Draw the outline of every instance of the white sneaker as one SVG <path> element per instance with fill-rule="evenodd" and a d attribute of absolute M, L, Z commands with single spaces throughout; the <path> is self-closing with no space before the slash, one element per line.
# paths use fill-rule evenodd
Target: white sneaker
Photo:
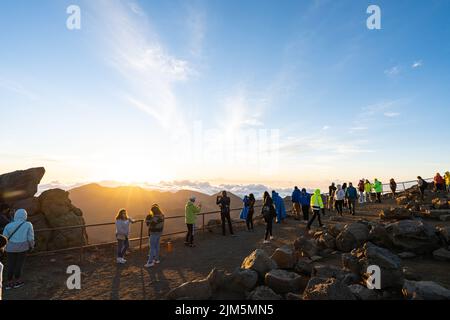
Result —
<path fill-rule="evenodd" d="M 274 240 L 274 237 L 272 236 L 270 236 L 270 240 Z"/>
<path fill-rule="evenodd" d="M 125 264 L 126 262 L 126 260 L 122 258 L 117 258 L 117 260 L 116 260 L 118 264 Z"/>
<path fill-rule="evenodd" d="M 152 263 L 147 263 L 143 266 L 146 268 L 150 268 L 154 266 L 154 262 L 150 262 Z"/>
<path fill-rule="evenodd" d="M 268 240 L 264 240 L 263 243 L 266 244 L 270 243 L 270 241 Z"/>
<path fill-rule="evenodd" d="M 160 260 L 157 259 L 155 260 L 154 261 L 155 264 L 160 264 Z"/>

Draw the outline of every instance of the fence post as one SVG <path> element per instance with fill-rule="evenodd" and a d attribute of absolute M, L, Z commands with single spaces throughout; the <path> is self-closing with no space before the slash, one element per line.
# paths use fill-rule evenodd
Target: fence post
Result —
<path fill-rule="evenodd" d="M 141 220 L 140 233 L 140 239 L 139 248 L 140 252 L 142 250 L 143 236 L 143 222 L 145 221 Z"/>

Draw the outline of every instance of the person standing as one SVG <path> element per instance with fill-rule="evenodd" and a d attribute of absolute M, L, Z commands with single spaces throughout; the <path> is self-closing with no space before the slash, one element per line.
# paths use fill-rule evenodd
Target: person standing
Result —
<path fill-rule="evenodd" d="M 129 247 L 129 239 L 130 225 L 136 221 L 129 217 L 127 211 L 121 208 L 116 216 L 116 238 L 118 243 L 117 256 L 116 260 L 118 264 L 126 264 L 125 255 Z"/>
<path fill-rule="evenodd" d="M 395 178 L 391 178 L 390 181 L 390 187 L 392 194 L 393 199 L 395 199 L 396 194 L 397 184 L 395 180 L 393 179 Z"/>
<path fill-rule="evenodd" d="M 339 215 L 342 216 L 343 214 L 343 205 L 345 197 L 345 192 L 342 188 L 340 184 L 338 185 L 337 186 L 337 190 L 335 194 L 335 201 L 336 209 Z"/>
<path fill-rule="evenodd" d="M 300 214 L 301 210 L 300 199 L 301 192 L 296 185 L 292 194 L 293 210 L 295 215 L 295 219 L 298 220 L 300 219 Z"/>
<path fill-rule="evenodd" d="M 364 196 L 365 188 L 365 184 L 364 179 L 361 179 L 358 184 L 359 199 L 359 203 L 362 204 L 365 202 L 365 194 Z"/>
<path fill-rule="evenodd" d="M 369 180 L 366 179 L 365 182 L 364 186 L 365 198 L 365 202 L 367 203 L 372 202 L 371 192 L 372 190 L 372 185 Z"/>
<path fill-rule="evenodd" d="M 324 206 L 320 189 L 316 189 L 313 195 L 312 195 L 310 204 L 312 208 L 313 212 L 313 216 L 312 217 L 309 221 L 306 228 L 309 230 L 316 217 L 318 218 L 319 226 L 323 228 L 323 225 L 321 221 L 320 213 L 324 211 Z"/>
<path fill-rule="evenodd" d="M 254 230 L 253 219 L 254 211 L 254 207 L 256 200 L 253 194 L 251 193 L 248 198 L 248 212 L 246 220 L 247 229 L 250 231 L 252 231 Z"/>
<path fill-rule="evenodd" d="M 228 224 L 230 233 L 233 237 L 234 234 L 232 226 L 231 218 L 230 213 L 230 199 L 227 195 L 226 191 L 222 191 L 221 195 L 217 196 L 216 203 L 220 208 L 221 215 L 222 229 L 222 233 L 225 237 L 226 233 L 226 227 L 225 225 L 227 220 Z"/>
<path fill-rule="evenodd" d="M 445 178 L 446 188 L 447 192 L 450 192 L 450 173 L 448 170 L 445 174 Z"/>
<path fill-rule="evenodd" d="M 418 186 L 420 194 L 421 199 L 422 201 L 424 200 L 425 190 L 427 189 L 428 185 L 428 183 L 420 176 L 417 177 L 418 181 Z"/>
<path fill-rule="evenodd" d="M 275 191 L 272 191 L 272 199 L 275 206 L 276 212 L 276 223 L 281 223 L 286 217 L 286 212 L 283 198 Z"/>
<path fill-rule="evenodd" d="M 165 216 L 157 204 L 154 204 L 151 208 L 150 212 L 147 216 L 145 220 L 147 227 L 148 227 L 149 241 L 150 248 L 148 260 L 144 267 L 148 268 L 160 263 L 160 259 L 159 255 L 160 249 L 160 239 L 163 232 Z"/>
<path fill-rule="evenodd" d="M 357 197 L 357 191 L 355 187 L 354 189 L 352 182 L 351 183 L 350 181 L 349 186 L 346 191 L 346 195 L 345 198 L 347 199 L 349 210 L 351 215 L 355 215 L 355 209 Z"/>
<path fill-rule="evenodd" d="M 263 205 L 261 213 L 264 219 L 266 224 L 266 228 L 264 242 L 262 243 L 266 244 L 270 242 L 269 240 L 273 240 L 274 238 L 272 232 L 273 220 L 276 216 L 276 212 L 273 201 L 268 192 L 266 191 L 263 196 Z"/>
<path fill-rule="evenodd" d="M 187 228 L 187 232 L 185 241 L 185 245 L 191 247 L 195 247 L 194 242 L 194 226 L 196 222 L 197 213 L 198 214 L 199 214 L 201 210 L 202 205 L 200 203 L 197 207 L 195 204 L 196 199 L 193 195 L 188 201 L 185 206 L 185 221 Z"/>
<path fill-rule="evenodd" d="M 305 188 L 303 188 L 301 192 L 300 198 L 300 202 L 304 221 L 307 222 L 309 221 L 309 213 L 310 209 L 311 195 L 307 192 Z"/>
<path fill-rule="evenodd" d="M 329 187 L 329 191 L 327 201 L 327 206 L 328 210 L 332 211 L 334 208 L 334 198 L 336 190 L 337 189 L 334 182 L 332 182 L 332 183 Z"/>
<path fill-rule="evenodd" d="M 22 279 L 22 272 L 27 252 L 33 250 L 35 245 L 33 225 L 27 221 L 27 211 L 23 209 L 18 209 L 14 215 L 14 220 L 5 227 L 3 231 L 3 236 L 7 238 L 8 242 L 6 246 L 7 260 L 7 283 L 5 287 L 5 290 L 22 287 L 25 283 Z"/>
<path fill-rule="evenodd" d="M 342 188 L 344 191 L 345 194 L 347 190 L 347 183 L 344 182 L 342 185 Z M 344 208 L 348 208 L 348 205 L 347 200 L 348 199 L 344 198 L 343 206 Z"/>
<path fill-rule="evenodd" d="M 381 195 L 383 191 L 383 187 L 381 181 L 379 181 L 376 177 L 374 180 L 373 188 L 376 194 L 376 201 L 379 203 L 381 203 Z"/>
<path fill-rule="evenodd" d="M 6 246 L 8 242 L 7 238 L 2 235 L 0 235 L 0 257 L 3 253 L 4 249 Z M 0 302 L 2 299 L 2 293 L 3 275 L 3 269 L 4 267 L 0 260 Z"/>
<path fill-rule="evenodd" d="M 435 191 L 443 191 L 444 189 L 445 182 L 440 173 L 436 173 L 435 177 L 434 178 Z"/>
<path fill-rule="evenodd" d="M 245 195 L 243 199 L 243 207 L 240 213 L 240 219 L 245 221 L 247 220 L 248 212 L 248 203 L 249 199 L 247 195 Z"/>

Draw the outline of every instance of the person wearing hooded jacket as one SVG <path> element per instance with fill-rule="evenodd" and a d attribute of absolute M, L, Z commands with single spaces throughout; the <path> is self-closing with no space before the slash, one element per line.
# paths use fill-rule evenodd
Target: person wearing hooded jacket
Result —
<path fill-rule="evenodd" d="M 448 171 L 446 172 L 444 177 L 445 177 L 446 188 L 447 192 L 450 192 L 450 172 Z"/>
<path fill-rule="evenodd" d="M 309 221 L 309 213 L 310 209 L 311 195 L 307 192 L 305 188 L 303 188 L 301 192 L 300 198 L 300 202 L 302 210 L 303 216 L 304 221 L 307 222 Z"/>
<path fill-rule="evenodd" d="M 335 199 L 336 209 L 339 215 L 343 216 L 343 205 L 345 197 L 346 192 L 343 190 L 341 184 L 337 185 L 337 190 L 335 194 Z"/>
<path fill-rule="evenodd" d="M 273 200 L 267 191 L 265 191 L 263 197 L 263 205 L 261 211 L 261 213 L 266 223 L 266 228 L 264 242 L 262 243 L 266 244 L 270 242 L 269 240 L 273 240 L 274 238 L 272 232 L 273 220 L 276 216 L 276 211 Z"/>
<path fill-rule="evenodd" d="M 286 217 L 286 212 L 283 198 L 275 191 L 272 191 L 272 199 L 276 209 L 276 223 L 281 223 Z"/>
<path fill-rule="evenodd" d="M 295 186 L 291 197 L 293 205 L 293 210 L 295 214 L 295 219 L 300 219 L 300 214 L 301 210 L 300 201 L 301 191 L 297 188 L 299 187 Z"/>
<path fill-rule="evenodd" d="M 369 180 L 366 179 L 365 182 L 364 186 L 365 200 L 366 203 L 372 202 L 371 193 L 372 189 L 372 185 Z"/>
<path fill-rule="evenodd" d="M 381 203 L 381 196 L 383 189 L 382 183 L 376 177 L 374 180 L 374 185 L 373 183 L 372 187 L 375 191 L 376 195 L 376 201 L 379 203 Z"/>
<path fill-rule="evenodd" d="M 358 184 L 359 199 L 359 203 L 362 204 L 365 202 L 364 192 L 365 190 L 365 184 L 364 179 L 361 179 Z"/>
<path fill-rule="evenodd" d="M 313 210 L 313 215 L 311 219 L 309 221 L 307 225 L 307 230 L 310 230 L 310 228 L 316 217 L 318 218 L 319 226 L 323 227 L 322 221 L 321 220 L 320 213 L 324 211 L 324 206 L 320 189 L 316 189 L 314 193 L 311 198 L 311 202 L 310 203 Z"/>
<path fill-rule="evenodd" d="M 23 209 L 19 209 L 15 211 L 14 220 L 7 225 L 6 226 L 3 231 L 3 236 L 7 237 L 8 243 L 6 247 L 7 258 L 7 283 L 5 287 L 6 290 L 22 287 L 25 283 L 22 279 L 22 272 L 27 252 L 31 251 L 35 245 L 33 225 L 27 221 L 27 211 Z"/>
<path fill-rule="evenodd" d="M 185 221 L 187 228 L 187 232 L 185 241 L 185 245 L 191 247 L 195 247 L 194 242 L 194 226 L 196 222 L 197 214 L 199 214 L 201 210 L 202 206 L 200 203 L 198 206 L 195 205 L 196 197 L 192 196 L 188 201 L 185 206 Z"/>

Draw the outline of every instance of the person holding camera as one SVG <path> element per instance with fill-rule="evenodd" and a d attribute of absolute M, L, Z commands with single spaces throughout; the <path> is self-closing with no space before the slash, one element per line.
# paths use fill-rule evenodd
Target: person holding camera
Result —
<path fill-rule="evenodd" d="M 7 225 L 3 231 L 3 235 L 8 240 L 8 244 L 6 246 L 8 272 L 7 273 L 7 283 L 4 290 L 21 287 L 25 284 L 21 277 L 24 264 L 27 252 L 31 252 L 35 246 L 33 225 L 27 221 L 27 211 L 23 209 L 19 209 L 15 211 L 14 220 Z"/>
<path fill-rule="evenodd" d="M 225 237 L 226 233 L 226 228 L 225 224 L 227 220 L 228 223 L 229 229 L 231 235 L 234 235 L 230 214 L 230 199 L 227 195 L 226 191 L 222 191 L 221 195 L 217 196 L 216 203 L 220 208 L 221 215 L 222 229 L 222 233 Z"/>

